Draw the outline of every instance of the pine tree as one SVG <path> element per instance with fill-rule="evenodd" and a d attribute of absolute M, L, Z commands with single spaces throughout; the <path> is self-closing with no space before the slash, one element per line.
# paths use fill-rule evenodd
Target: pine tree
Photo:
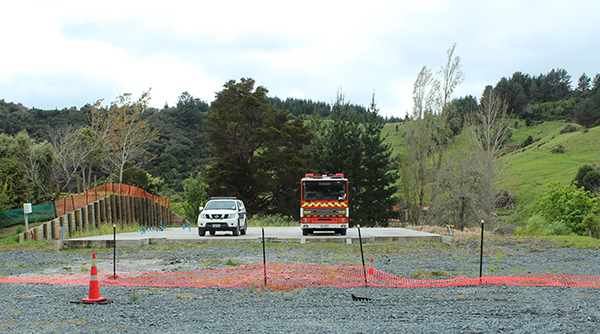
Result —
<path fill-rule="evenodd" d="M 395 192 L 394 183 L 396 179 L 395 174 L 391 170 L 391 147 L 383 142 L 385 138 L 381 135 L 385 120 L 379 115 L 373 98 L 370 110 L 367 113 L 367 121 L 361 122 L 362 117 L 358 117 L 355 110 L 346 103 L 343 94 L 339 93 L 332 109 L 332 119 L 328 121 L 313 119 L 311 126 L 315 136 L 311 146 L 313 157 L 313 171 L 317 173 L 343 173 L 350 180 L 350 186 L 357 189 L 356 195 L 351 194 L 349 199 L 350 211 L 350 219 L 353 225 L 359 224 L 369 226 L 376 224 L 387 225 L 387 220 L 390 216 L 394 201 L 392 197 Z"/>
<path fill-rule="evenodd" d="M 361 178 L 357 180 L 358 190 L 356 197 L 358 203 L 358 207 L 355 216 L 359 221 L 363 221 L 362 225 L 372 226 L 376 224 L 387 227 L 389 218 L 391 218 L 392 211 L 395 200 L 393 196 L 397 190 L 394 184 L 397 178 L 395 171 L 392 170 L 391 145 L 384 142 L 385 138 L 382 134 L 384 125 L 384 121 L 378 113 L 378 109 L 373 95 L 371 104 L 369 108 L 369 120 L 365 123 L 361 138 L 363 153 Z"/>

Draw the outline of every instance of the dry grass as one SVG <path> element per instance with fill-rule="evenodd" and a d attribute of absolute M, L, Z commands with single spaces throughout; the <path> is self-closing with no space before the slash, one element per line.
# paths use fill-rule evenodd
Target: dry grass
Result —
<path fill-rule="evenodd" d="M 481 235 L 481 230 L 478 226 L 474 228 L 466 228 L 462 231 L 460 230 L 452 229 L 452 233 L 454 237 L 458 240 L 463 240 L 476 238 Z M 450 235 L 447 227 L 422 225 L 419 226 L 409 225 L 404 228 L 430 233 L 441 235 L 448 236 Z M 486 235 L 488 234 L 486 231 Z"/>

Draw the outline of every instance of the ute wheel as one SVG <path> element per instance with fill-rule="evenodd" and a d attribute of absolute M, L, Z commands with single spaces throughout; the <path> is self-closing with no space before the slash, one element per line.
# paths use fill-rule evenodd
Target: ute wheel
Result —
<path fill-rule="evenodd" d="M 246 235 L 247 229 L 247 225 L 242 229 L 240 230 L 241 234 L 242 235 Z"/>
<path fill-rule="evenodd" d="M 347 231 L 346 229 L 343 229 L 339 230 L 340 235 L 345 236 Z"/>
<path fill-rule="evenodd" d="M 204 230 L 200 228 L 198 228 L 198 232 L 199 236 L 205 236 L 205 230 Z"/>
<path fill-rule="evenodd" d="M 233 236 L 238 236 L 240 233 L 240 229 L 239 222 L 238 222 L 235 228 L 232 232 L 233 232 Z"/>
<path fill-rule="evenodd" d="M 306 229 L 302 229 L 302 234 L 303 236 L 307 236 L 309 233 L 310 232 Z"/>
<path fill-rule="evenodd" d="M 210 235 L 214 236 L 216 233 L 216 231 L 212 230 L 208 233 L 210 233 Z"/>

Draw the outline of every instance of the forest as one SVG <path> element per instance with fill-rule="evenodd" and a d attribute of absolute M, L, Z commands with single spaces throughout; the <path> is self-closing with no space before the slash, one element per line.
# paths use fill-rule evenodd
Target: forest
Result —
<path fill-rule="evenodd" d="M 398 214 L 393 208 L 423 208 L 426 203 L 438 201 L 440 207 L 450 181 L 439 179 L 445 163 L 444 155 L 453 138 L 468 130 L 486 126 L 477 113 L 498 104 L 511 120 L 524 120 L 527 126 L 549 121 L 563 120 L 591 128 L 600 125 L 600 74 L 591 77 L 581 73 L 575 84 L 565 69 L 553 69 L 545 74 L 533 75 L 516 72 L 511 76 L 501 78 L 496 85 L 486 87 L 480 98 L 473 96 L 452 97 L 453 88 L 462 81 L 459 60 L 449 52 L 448 77 L 442 77 L 439 86 L 450 90 L 431 92 L 433 74 L 425 67 L 415 83 L 413 112 L 404 118 L 384 118 L 379 113 L 374 95 L 369 107 L 348 104 L 342 92 L 338 93 L 333 104 L 303 99 L 270 97 L 266 87 L 256 86 L 253 79 L 230 80 L 212 102 L 198 99 L 186 92 L 181 93 L 176 105 L 159 109 L 147 107 L 147 95 L 135 100 L 127 93 L 105 106 L 99 100 L 83 106 L 51 110 L 28 108 L 18 103 L 0 101 L 0 211 L 21 207 L 23 202 L 42 203 L 103 183 L 121 181 L 170 198 L 175 202 L 188 202 L 189 215 L 193 216 L 195 207 L 209 196 L 219 195 L 236 196 L 246 201 L 252 214 L 297 216 L 297 211 L 292 189 L 304 173 L 344 172 L 359 190 L 353 203 L 354 223 L 386 225 L 388 219 Z M 382 132 L 384 125 L 391 123 L 407 125 L 406 146 L 399 152 L 393 151 Z M 116 145 L 127 131 L 135 131 L 138 142 L 131 145 L 128 158 L 119 158 L 124 152 Z M 465 222 L 467 215 L 481 217 L 482 209 L 460 212 L 454 220 Z M 506 131 L 498 149 L 501 155 L 511 131 Z M 426 104 L 426 94 L 437 93 L 436 104 Z M 429 158 L 422 160 L 414 154 L 422 154 Z M 482 148 L 489 149 L 489 144 L 479 142 Z M 69 154 L 82 157 L 77 162 Z M 472 132 L 481 139 L 484 133 Z M 430 134 L 426 141 L 421 136 L 425 133 Z"/>

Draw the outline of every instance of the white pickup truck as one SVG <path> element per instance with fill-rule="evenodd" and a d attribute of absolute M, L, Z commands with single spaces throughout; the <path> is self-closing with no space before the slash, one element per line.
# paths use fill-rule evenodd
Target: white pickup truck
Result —
<path fill-rule="evenodd" d="M 235 237 L 240 234 L 245 235 L 247 230 L 247 224 L 246 209 L 243 202 L 235 198 L 225 197 L 213 197 L 207 202 L 205 206 L 199 208 L 200 212 L 198 219 L 198 232 L 199 236 L 204 236 L 207 231 L 212 235 L 215 235 L 217 231 L 231 231 Z"/>

